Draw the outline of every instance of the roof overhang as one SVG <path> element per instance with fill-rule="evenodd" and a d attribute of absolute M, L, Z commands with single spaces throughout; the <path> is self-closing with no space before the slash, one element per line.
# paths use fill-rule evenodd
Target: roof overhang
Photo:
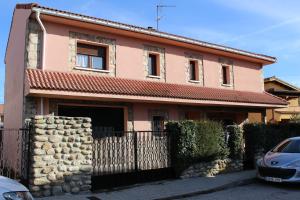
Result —
<path fill-rule="evenodd" d="M 33 69 L 26 69 L 25 95 L 55 98 L 90 100 L 97 100 L 101 101 L 106 100 L 112 101 L 135 102 L 147 102 L 173 104 L 225 106 L 231 106 L 269 108 L 283 108 L 287 106 L 287 102 L 280 98 L 264 92 L 253 92 L 241 91 L 213 88 L 176 84 L 142 80 L 128 79 L 104 76 L 91 75 L 73 72 L 57 72 Z"/>
<path fill-rule="evenodd" d="M 31 89 L 27 89 L 25 94 L 26 96 L 41 97 L 51 98 L 64 99 L 90 100 L 99 101 L 127 102 L 148 103 L 174 104 L 200 106 L 210 106 L 233 107 L 240 107 L 263 108 L 282 108 L 287 106 L 275 104 L 249 103 L 233 102 L 224 101 L 202 100 L 179 99 L 177 98 L 168 98 L 154 97 L 144 96 L 122 95 L 101 94 L 95 93 L 73 92 L 68 91 L 52 90 Z"/>
<path fill-rule="evenodd" d="M 290 90 L 284 90 L 273 88 L 271 90 L 270 88 L 267 92 L 271 93 L 278 96 L 278 95 L 292 97 L 300 97 L 300 91 Z"/>
<path fill-rule="evenodd" d="M 276 62 L 276 58 L 260 54 L 250 52 L 225 46 L 215 44 L 193 39 L 185 37 L 167 33 L 121 23 L 111 21 L 93 17 L 81 15 L 73 13 L 39 6 L 34 6 L 36 7 L 32 7 L 32 11 L 36 12 L 40 12 L 41 16 L 43 20 L 75 26 L 90 29 L 122 35 L 124 35 L 140 39 L 145 39 L 149 41 L 185 47 L 194 50 L 216 54 L 222 56 L 240 59 L 245 60 L 263 65 L 271 64 Z"/>
<path fill-rule="evenodd" d="M 276 82 L 286 87 L 290 88 L 290 90 L 285 90 L 288 91 L 293 91 L 300 92 L 300 89 L 296 86 L 286 82 L 287 81 L 284 81 L 280 79 L 275 76 L 271 76 L 273 77 L 266 78 L 264 79 L 264 83 L 272 82 Z M 276 88 L 273 89 L 276 90 Z"/>

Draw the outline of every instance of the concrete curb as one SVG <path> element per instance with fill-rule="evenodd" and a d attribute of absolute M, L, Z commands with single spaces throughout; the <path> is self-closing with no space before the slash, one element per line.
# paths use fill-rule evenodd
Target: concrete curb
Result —
<path fill-rule="evenodd" d="M 161 198 L 157 198 L 153 200 L 168 200 L 179 199 L 191 197 L 200 195 L 207 194 L 224 190 L 229 189 L 235 187 L 247 185 L 255 182 L 256 180 L 256 178 L 250 178 L 248 179 L 236 181 L 226 184 L 219 186 L 215 188 L 204 190 L 202 190 L 190 193 L 183 194 L 171 196 Z"/>

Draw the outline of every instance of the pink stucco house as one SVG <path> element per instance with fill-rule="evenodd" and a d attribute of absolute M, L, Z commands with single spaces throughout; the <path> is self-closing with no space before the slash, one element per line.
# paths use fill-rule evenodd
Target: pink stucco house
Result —
<path fill-rule="evenodd" d="M 287 103 L 281 99 L 264 92 L 263 67 L 276 62 L 276 58 L 197 40 L 181 36 L 145 28 L 49 8 L 34 4 L 18 4 L 15 8 L 10 31 L 5 59 L 6 67 L 5 98 L 5 128 L 19 128 L 23 126 L 25 119 L 37 114 L 51 114 L 67 116 L 88 116 L 92 118 L 93 130 L 113 130 L 117 131 L 142 130 L 162 130 L 165 122 L 169 120 L 192 119 L 205 119 L 222 120 L 225 124 L 236 123 L 240 124 L 247 121 L 249 112 L 262 113 L 264 118 L 266 108 L 285 107 Z"/>

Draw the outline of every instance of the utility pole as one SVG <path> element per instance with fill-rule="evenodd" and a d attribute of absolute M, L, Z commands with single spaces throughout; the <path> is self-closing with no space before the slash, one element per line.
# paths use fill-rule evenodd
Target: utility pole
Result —
<path fill-rule="evenodd" d="M 156 30 L 160 29 L 159 28 L 159 22 L 162 18 L 162 16 L 160 16 L 160 12 L 162 12 L 162 8 L 171 7 L 177 7 L 174 5 L 165 5 L 160 4 L 156 5 Z"/>

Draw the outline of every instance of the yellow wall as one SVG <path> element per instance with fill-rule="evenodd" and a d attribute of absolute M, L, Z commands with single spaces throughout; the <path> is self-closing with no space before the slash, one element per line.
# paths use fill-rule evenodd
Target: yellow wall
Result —
<path fill-rule="evenodd" d="M 248 113 L 248 117 L 249 123 L 261 123 L 262 121 L 262 114 L 261 113 L 257 113 L 251 112 L 253 113 Z"/>
<path fill-rule="evenodd" d="M 296 114 L 298 114 L 298 110 L 300 110 L 299 99 L 299 97 L 297 97 L 293 98 L 287 99 L 288 103 L 289 103 L 288 108 L 272 109 L 267 109 L 267 121 L 270 122 L 279 122 L 283 120 L 289 120 Z M 280 83 L 273 81 L 275 82 L 269 82 L 265 83 L 265 90 L 267 90 L 273 88 L 281 90 L 291 90 L 290 87 L 286 87 Z"/>

